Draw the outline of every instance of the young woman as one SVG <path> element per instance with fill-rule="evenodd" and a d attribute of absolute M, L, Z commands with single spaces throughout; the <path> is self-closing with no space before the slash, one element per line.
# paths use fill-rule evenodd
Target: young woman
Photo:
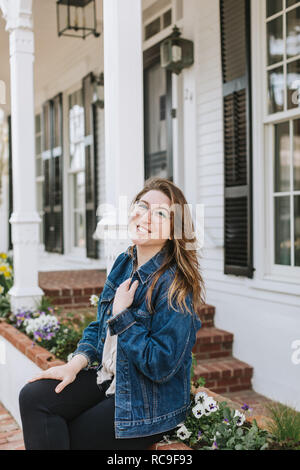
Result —
<path fill-rule="evenodd" d="M 184 421 L 190 404 L 190 379 L 192 351 L 201 322 L 196 313 L 204 300 L 203 294 L 204 288 L 199 265 L 194 227 L 186 200 L 181 190 L 169 180 L 162 178 L 150 178 L 132 202 L 128 224 L 129 234 L 134 244 L 118 256 L 107 278 L 99 300 L 97 319 L 84 330 L 83 335 L 67 364 L 50 368 L 29 381 L 20 391 L 19 402 L 26 449 L 93 449 L 97 450 L 146 449 Z M 100 364 L 97 368 L 93 367 L 95 360 Z"/>

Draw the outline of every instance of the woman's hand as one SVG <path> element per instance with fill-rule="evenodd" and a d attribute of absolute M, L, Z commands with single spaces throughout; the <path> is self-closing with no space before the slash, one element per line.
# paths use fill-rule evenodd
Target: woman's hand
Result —
<path fill-rule="evenodd" d="M 132 303 L 134 298 L 135 292 L 139 282 L 138 280 L 135 280 L 130 288 L 129 287 L 130 282 L 132 278 L 128 278 L 117 288 L 113 304 L 113 315 L 115 315 L 119 313 L 130 306 Z"/>
<path fill-rule="evenodd" d="M 42 372 L 38 375 L 27 381 L 32 382 L 41 379 L 51 379 L 62 380 L 55 389 L 55 392 L 58 393 L 62 391 L 68 384 L 72 383 L 75 379 L 77 374 L 75 369 L 68 364 L 64 364 L 66 365 L 52 367 Z"/>

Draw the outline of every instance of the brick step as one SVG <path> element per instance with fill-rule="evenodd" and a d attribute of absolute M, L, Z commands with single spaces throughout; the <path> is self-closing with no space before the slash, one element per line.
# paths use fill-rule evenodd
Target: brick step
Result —
<path fill-rule="evenodd" d="M 194 381 L 201 377 L 206 378 L 205 386 L 216 393 L 236 392 L 237 391 L 252 389 L 251 379 L 253 374 L 253 367 L 233 357 L 228 358 L 210 359 L 201 361 L 201 363 L 197 364 L 194 369 L 194 375 L 193 379 Z"/>
<path fill-rule="evenodd" d="M 197 334 L 196 344 L 193 349 L 196 359 L 202 362 L 203 360 L 220 358 L 232 356 L 232 352 L 233 334 L 223 330 L 214 327 L 206 328 L 201 327 Z"/>
<path fill-rule="evenodd" d="M 90 296 L 94 294 L 99 296 L 102 291 L 106 278 L 106 270 L 71 270 L 68 271 L 39 272 L 39 285 L 43 290 L 46 296 L 49 297 L 54 305 L 60 308 L 82 308 L 90 306 Z"/>
<path fill-rule="evenodd" d="M 46 296 L 52 300 L 53 305 L 60 307 L 69 308 L 82 308 L 90 306 L 90 296 L 94 294 L 99 296 L 103 288 L 103 286 L 93 288 L 88 288 L 78 289 L 80 288 L 72 289 L 43 289 Z"/>
<path fill-rule="evenodd" d="M 214 327 L 214 323 L 215 307 L 206 303 L 199 308 L 198 313 L 200 319 L 202 323 L 201 329 Z"/>

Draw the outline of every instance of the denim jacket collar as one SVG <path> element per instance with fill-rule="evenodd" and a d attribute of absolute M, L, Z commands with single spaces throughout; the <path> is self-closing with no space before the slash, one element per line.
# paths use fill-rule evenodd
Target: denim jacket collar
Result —
<path fill-rule="evenodd" d="M 147 282 L 148 278 L 157 271 L 156 270 L 162 265 L 167 249 L 166 245 L 164 245 L 161 250 L 145 263 L 137 269 L 136 273 L 138 274 L 143 284 Z M 133 265 L 137 258 L 137 248 L 135 244 L 133 247 L 133 257 L 131 261 L 131 273 L 132 271 Z M 125 253 L 130 257 L 130 251 L 131 246 L 129 246 Z"/>

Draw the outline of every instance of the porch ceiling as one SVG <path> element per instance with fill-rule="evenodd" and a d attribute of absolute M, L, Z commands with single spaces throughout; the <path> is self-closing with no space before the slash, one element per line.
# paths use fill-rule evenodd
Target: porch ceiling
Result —
<path fill-rule="evenodd" d="M 94 67 L 95 59 L 99 62 L 99 68 L 102 67 L 103 61 L 101 57 L 101 51 L 103 46 L 102 33 L 99 39 L 91 35 L 85 40 L 69 37 L 58 37 L 57 31 L 56 8 L 56 0 L 33 0 L 33 12 L 35 51 L 34 73 L 35 99 L 36 112 L 45 100 L 54 96 L 58 91 L 62 91 L 73 85 L 82 78 L 83 69 L 87 73 Z M 6 104 L 1 106 L 6 114 L 10 114 L 10 77 L 9 54 L 9 33 L 5 30 L 6 24 L 0 10 L 0 79 L 6 83 Z M 103 32 L 103 1 L 97 0 L 97 30 Z M 171 0 L 142 0 L 143 11 L 148 11 L 149 7 Z"/>
<path fill-rule="evenodd" d="M 76 61 L 76 57 L 86 62 L 89 68 L 89 58 L 88 54 L 81 54 L 80 51 L 88 49 L 93 53 L 95 49 L 101 54 L 100 46 L 102 41 L 102 37 L 98 38 L 90 36 L 84 40 L 78 38 L 66 37 L 58 37 L 57 30 L 56 7 L 56 0 L 33 0 L 33 15 L 35 51 L 34 73 L 36 106 L 38 106 L 42 100 L 52 97 L 53 81 L 59 81 L 58 71 L 65 71 L 69 63 L 71 68 Z M 6 24 L 1 11 L 0 13 L 0 80 L 4 80 L 6 84 L 6 105 L 2 106 L 6 113 L 10 113 L 10 77 L 9 54 L 9 34 L 5 29 Z M 102 0 L 97 1 L 97 30 L 102 32 Z M 47 96 L 49 92 L 51 96 Z"/>

